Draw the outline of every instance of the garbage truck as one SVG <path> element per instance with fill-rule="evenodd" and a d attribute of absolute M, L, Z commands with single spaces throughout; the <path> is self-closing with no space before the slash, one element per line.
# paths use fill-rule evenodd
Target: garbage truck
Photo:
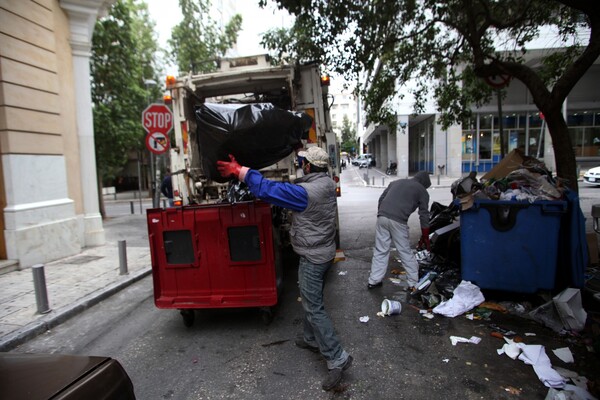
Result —
<path fill-rule="evenodd" d="M 339 146 L 331 126 L 329 110 L 333 100 L 329 93 L 329 77 L 321 74 L 320 67 L 315 63 L 271 66 L 266 55 L 224 59 L 216 72 L 167 78 L 165 98 L 172 103 L 174 136 L 169 155 L 174 207 L 148 209 L 147 217 L 152 266 L 155 304 L 158 308 L 179 309 L 186 327 L 193 325 L 196 311 L 202 309 L 252 307 L 259 309 L 265 322 L 270 322 L 282 288 L 283 275 L 282 254 L 289 245 L 290 212 L 254 198 L 241 182 L 219 177 L 215 164 L 217 159 L 228 160 L 228 153 L 234 155 L 240 163 L 260 170 L 267 179 L 293 183 L 299 167 L 293 147 L 320 146 L 330 154 L 329 172 L 336 185 L 337 195 L 341 196 Z M 339 223 L 336 238 L 339 247 Z"/>

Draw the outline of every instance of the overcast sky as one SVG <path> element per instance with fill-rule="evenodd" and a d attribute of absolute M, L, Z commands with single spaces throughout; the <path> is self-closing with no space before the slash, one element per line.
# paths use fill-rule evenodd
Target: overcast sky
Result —
<path fill-rule="evenodd" d="M 240 56 L 260 54 L 267 51 L 259 45 L 261 38 L 261 33 L 273 27 L 290 26 L 292 22 L 292 18 L 285 12 L 279 10 L 271 3 L 264 9 L 260 9 L 258 5 L 259 0 L 233 0 L 236 8 L 236 12 L 242 15 L 243 21 L 242 29 L 238 36 L 238 52 Z M 178 0 L 146 0 L 149 10 L 151 18 L 155 21 L 161 47 L 165 47 L 173 26 L 180 22 L 182 18 Z M 218 2 L 213 0 L 213 4 Z"/>

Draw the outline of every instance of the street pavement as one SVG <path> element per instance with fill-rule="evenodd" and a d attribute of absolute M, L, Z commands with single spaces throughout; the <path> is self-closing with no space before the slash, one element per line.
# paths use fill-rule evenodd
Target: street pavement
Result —
<path fill-rule="evenodd" d="M 149 207 L 151 200 L 147 198 L 140 201 L 135 192 L 105 196 L 105 204 L 108 209 L 118 210 L 120 205 L 120 214 L 107 217 L 103 224 L 107 240 L 105 245 L 83 249 L 79 254 L 48 263 L 44 267 L 49 312 L 39 313 L 34 286 L 33 272 L 31 268 L 0 274 L 0 351 L 8 351 L 60 324 L 151 273 L 151 263 L 149 247 L 142 237 L 147 238 L 147 231 L 139 232 L 140 219 L 145 219 L 145 214 L 139 214 L 140 209 Z M 369 175 L 369 186 L 384 187 L 397 176 L 389 176 L 377 169 L 357 170 L 360 176 Z M 435 175 L 431 177 L 432 188 L 448 188 L 457 178 Z M 593 232 L 590 214 L 594 199 L 581 199 L 581 206 L 587 220 L 586 231 Z M 126 240 L 126 257 L 122 260 L 119 255 L 119 240 Z M 130 239 L 134 235 L 126 230 L 133 229 L 132 219 L 137 222 L 137 235 L 130 246 Z M 127 274 L 121 274 L 121 263 L 126 260 Z M 128 215 L 130 209 L 138 214 Z"/>

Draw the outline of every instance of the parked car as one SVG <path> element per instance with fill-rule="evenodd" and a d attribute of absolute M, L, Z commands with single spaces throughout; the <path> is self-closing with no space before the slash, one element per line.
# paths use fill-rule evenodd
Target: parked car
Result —
<path fill-rule="evenodd" d="M 13 400 L 50 399 L 73 400 L 77 399 L 128 400 L 135 400 L 135 396 L 132 381 L 119 362 L 109 357 L 85 356 L 53 354 L 36 354 L 0 353 L 0 398 Z"/>
<path fill-rule="evenodd" d="M 600 167 L 595 167 L 590 169 L 584 174 L 583 181 L 584 183 L 594 185 L 600 185 Z"/>
<path fill-rule="evenodd" d="M 374 166 L 375 164 L 375 160 L 371 153 L 365 153 L 360 155 L 352 161 L 352 163 L 360 168 L 367 168 L 370 166 Z"/>

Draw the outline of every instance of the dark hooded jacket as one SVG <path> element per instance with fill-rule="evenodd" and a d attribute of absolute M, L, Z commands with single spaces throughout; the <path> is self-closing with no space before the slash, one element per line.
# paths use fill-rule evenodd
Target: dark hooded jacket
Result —
<path fill-rule="evenodd" d="M 429 228 L 429 194 L 426 189 L 430 187 L 431 183 L 428 172 L 424 171 L 418 171 L 413 178 L 397 180 L 390 183 L 379 198 L 378 212 L 377 216 L 384 216 L 402 224 L 406 224 L 410 215 L 418 208 L 419 217 L 421 228 Z"/>

